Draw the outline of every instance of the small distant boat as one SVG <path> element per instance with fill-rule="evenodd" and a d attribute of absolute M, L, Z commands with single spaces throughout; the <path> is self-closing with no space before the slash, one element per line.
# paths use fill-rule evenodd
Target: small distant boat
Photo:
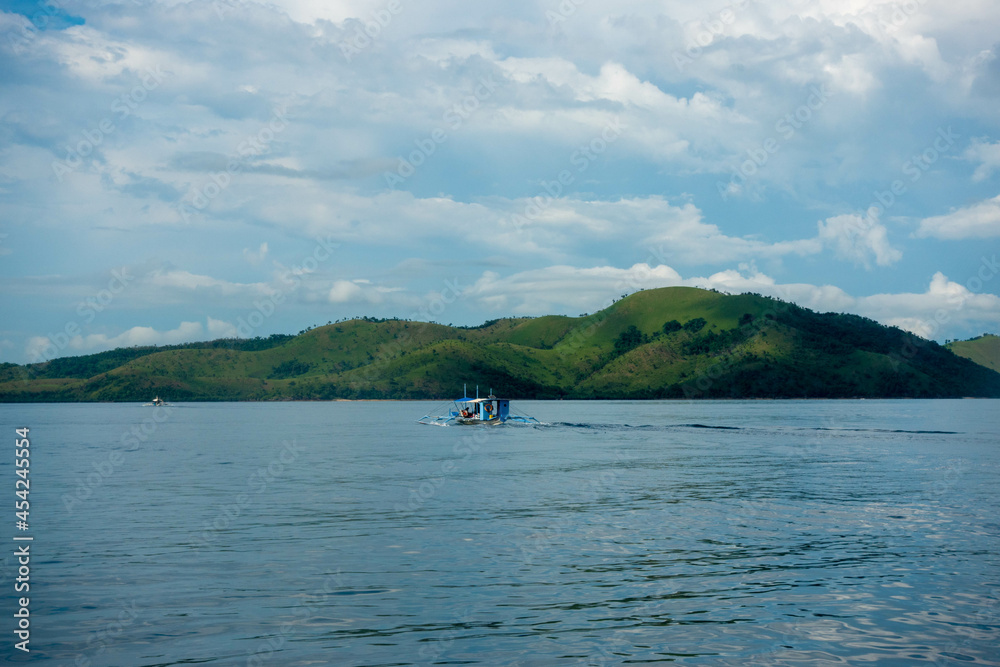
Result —
<path fill-rule="evenodd" d="M 162 399 L 157 396 L 149 403 L 144 404 L 144 406 L 154 406 L 158 407 L 170 405 L 166 401 Z"/>
<path fill-rule="evenodd" d="M 417 421 L 424 424 L 444 426 L 453 423 L 459 425 L 496 425 L 512 422 L 530 424 L 539 424 L 538 420 L 529 416 L 513 414 L 510 410 L 510 400 L 498 398 L 491 393 L 485 398 L 479 398 L 477 386 L 477 398 L 464 397 L 455 400 L 447 415 L 426 415 Z"/>

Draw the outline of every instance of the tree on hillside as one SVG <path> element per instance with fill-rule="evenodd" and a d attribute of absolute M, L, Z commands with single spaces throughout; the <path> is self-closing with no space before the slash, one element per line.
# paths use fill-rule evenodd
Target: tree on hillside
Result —
<path fill-rule="evenodd" d="M 683 325 L 683 329 L 691 333 L 696 333 L 702 329 L 707 323 L 706 319 L 698 317 L 690 320 Z"/>
<path fill-rule="evenodd" d="M 615 351 L 616 355 L 622 355 L 646 342 L 643 334 L 635 325 L 631 325 L 619 335 L 615 342 Z"/>
<path fill-rule="evenodd" d="M 682 329 L 682 325 L 677 319 L 666 322 L 663 326 L 663 334 L 669 334 L 678 331 Z"/>

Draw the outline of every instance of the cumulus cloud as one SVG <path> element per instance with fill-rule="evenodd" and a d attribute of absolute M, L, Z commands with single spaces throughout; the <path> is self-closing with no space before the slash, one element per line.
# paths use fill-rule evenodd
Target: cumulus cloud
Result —
<path fill-rule="evenodd" d="M 1000 296 L 982 292 L 982 281 L 971 280 L 969 284 L 975 289 L 950 280 L 942 272 L 936 272 L 924 293 L 883 293 L 861 296 L 854 296 L 835 286 L 797 283 L 779 283 L 772 278 L 761 273 L 729 270 L 704 278 L 685 279 L 684 284 L 717 289 L 731 293 L 751 291 L 783 299 L 820 312 L 843 312 L 863 315 L 889 326 L 895 326 L 927 338 L 945 338 L 949 332 L 958 332 L 971 328 L 995 328 L 1000 322 Z M 988 276 L 997 275 L 995 257 L 990 265 L 985 264 Z"/>
<path fill-rule="evenodd" d="M 169 310 L 170 322 L 197 320 L 207 303 L 222 318 L 237 321 L 223 306 L 245 309 L 287 287 L 264 267 L 299 265 L 316 235 L 331 235 L 350 250 L 306 277 L 289 307 L 303 310 L 271 321 L 286 330 L 356 303 L 371 309 L 418 303 L 445 275 L 385 279 L 392 266 L 417 257 L 436 267 L 458 258 L 471 267 L 468 281 L 495 272 L 595 271 L 598 266 L 696 267 L 705 285 L 768 284 L 766 274 L 731 267 L 756 260 L 807 301 L 837 303 L 865 288 L 865 278 L 837 263 L 894 268 L 898 284 L 923 289 L 928 258 L 940 258 L 947 273 L 960 270 L 962 258 L 941 239 L 996 238 L 996 199 L 931 218 L 925 216 L 983 198 L 974 185 L 993 177 L 1000 163 L 995 142 L 975 139 L 959 159 L 941 159 L 928 166 L 918 196 L 901 197 L 892 214 L 923 221 L 904 262 L 890 223 L 836 214 L 863 205 L 900 175 L 900 164 L 928 142 L 927 127 L 953 123 L 959 135 L 986 137 L 995 129 L 996 96 L 1000 86 L 995 46 L 1000 4 L 825 0 L 730 3 L 732 15 L 686 0 L 567 3 L 576 10 L 554 22 L 546 14 L 559 4 L 437 2 L 407 5 L 349 60 L 344 53 L 387 6 L 382 0 L 242 2 L 195 0 L 130 4 L 75 3 L 84 23 L 31 32 L 24 42 L 0 41 L 5 85 L 0 88 L 0 217 L 11 237 L 0 242 L 7 292 L 19 298 L 1 317 L 12 322 L 39 300 L 41 276 L 60 274 L 62 283 L 47 282 L 46 303 L 70 308 L 97 290 L 70 282 L 122 263 L 161 267 L 140 275 L 96 324 L 118 332 L 149 321 L 142 308 Z M 519 304 L 498 273 L 475 303 Z M 415 154 L 420 164 L 401 182 L 388 186 L 385 176 Z M 752 155 L 762 161 L 747 180 L 726 181 Z M 28 19 L 3 11 L 0 26 L 20 34 Z M 571 177 L 558 194 L 537 199 L 565 170 Z M 813 272 L 838 275 L 837 286 L 811 286 Z M 28 268 L 13 250 L 45 246 Z M 539 295 L 524 308 L 559 305 L 559 297 Z M 13 332 L 19 347 L 44 324 Z M 288 112 L 279 132 L 269 126 L 278 108 Z M 832 93 L 822 104 L 808 104 L 816 88 Z M 611 122 L 621 129 L 613 142 L 601 136 Z M 484 80 L 492 82 L 490 94 L 474 96 Z M 802 219 L 823 221 L 802 233 Z"/>
<path fill-rule="evenodd" d="M 412 294 L 408 294 L 404 288 L 396 286 L 390 286 L 372 283 L 372 281 L 365 279 L 343 280 L 334 280 L 328 291 L 326 300 L 333 304 L 361 303 L 374 304 L 381 304 L 391 297 L 392 303 L 400 305 L 411 305 L 417 298 Z"/>
<path fill-rule="evenodd" d="M 845 92 L 869 91 L 887 65 L 856 32 L 864 7 L 854 11 L 831 7 L 810 11 L 817 23 L 802 23 L 799 6 L 748 7 L 714 40 L 712 53 L 696 61 L 708 89 L 682 95 L 671 89 L 679 72 L 657 71 L 630 51 L 624 60 L 615 59 L 619 14 L 645 17 L 659 28 L 647 40 L 686 39 L 676 16 L 692 10 L 681 5 L 669 13 L 649 3 L 629 3 L 612 11 L 599 4 L 582 9 L 565 28 L 573 33 L 602 26 L 592 56 L 535 46 L 531 55 L 510 56 L 488 39 L 448 38 L 448 29 L 468 19 L 449 16 L 443 4 L 409 9 L 354 63 L 338 58 L 336 46 L 352 38 L 357 27 L 344 12 L 360 12 L 354 19 L 370 20 L 378 5 L 337 6 L 335 26 L 325 10 L 298 1 L 280 11 L 253 3 L 226 14 L 228 57 L 222 59 L 193 34 L 218 29 L 217 3 L 192 2 L 168 7 L 155 3 L 133 9 L 147 19 L 136 24 L 161 25 L 185 47 L 126 23 L 105 7 L 89 7 L 86 26 L 46 36 L 37 53 L 53 69 L 63 60 L 74 64 L 69 75 L 100 114 L 116 99 L 105 92 L 115 84 L 130 84 L 147 70 L 169 62 L 162 84 L 137 103 L 137 110 L 100 145 L 102 167 L 112 174 L 127 168 L 151 195 L 170 197 L 205 185 L 205 169 L 220 171 L 248 135 L 258 131 L 275 106 L 288 104 L 292 124 L 262 151 L 267 164 L 245 163 L 239 176 L 251 188 L 292 176 L 319 179 L 335 164 L 366 163 L 412 149 L 412 141 L 485 74 L 495 77 L 501 89 L 461 129 L 471 151 L 494 137 L 571 149 L 618 116 L 627 129 L 614 151 L 698 171 L 725 172 L 745 158 L 744 150 L 774 132 L 774 120 L 799 107 L 810 85 L 826 83 Z M 752 87 L 727 75 L 733 62 L 744 62 L 747 49 L 781 50 L 763 59 L 755 53 L 751 64 L 763 74 Z M 275 32 L 269 41 L 274 57 L 259 59 L 250 53 L 264 24 Z M 100 121 L 99 115 L 68 136 L 54 135 L 47 141 L 55 153 L 67 139 L 78 139 Z M 429 21 L 439 17 L 439 39 L 413 35 L 415 26 Z M 763 179 L 787 173 L 787 167 L 775 163 L 760 171 Z M 412 53 L 404 68 L 383 68 L 401 52 Z M 542 17 L 528 12 L 523 18 L 522 29 Z M 286 49 L 284 45 L 303 41 L 314 49 Z M 910 22 L 890 40 L 914 33 Z M 168 109 L 178 123 L 158 123 Z M 490 16 L 493 9 L 461 14 Z M 329 52 L 331 57 L 319 61 L 313 53 Z M 873 26 L 869 38 L 886 36 Z M 351 179 L 365 176 L 363 170 L 347 174 Z"/>
<path fill-rule="evenodd" d="M 237 327 L 229 322 L 208 317 L 207 320 L 207 334 L 210 339 L 217 339 L 238 337 Z"/>
<path fill-rule="evenodd" d="M 365 279 L 336 280 L 329 284 L 325 300 L 330 304 L 377 303 L 389 297 L 394 305 L 415 309 L 409 317 L 433 320 L 437 312 L 433 305 L 470 304 L 488 316 L 509 315 L 535 316 L 554 313 L 575 314 L 598 311 L 619 297 L 638 290 L 672 286 L 689 286 L 731 293 L 754 292 L 772 296 L 822 312 L 847 312 L 866 316 L 891 326 L 896 326 L 928 338 L 956 337 L 962 332 L 996 328 L 1000 323 L 1000 296 L 982 291 L 983 283 L 999 272 L 995 259 L 984 258 L 979 271 L 964 285 L 953 281 L 941 272 L 935 273 L 925 292 L 853 295 L 836 286 L 779 281 L 758 269 L 753 262 L 702 276 L 684 276 L 670 265 L 641 263 L 626 267 L 603 265 L 582 268 L 566 265 L 556 265 L 501 275 L 498 271 L 486 270 L 471 284 L 448 284 L 446 290 L 419 295 L 401 288 L 381 286 Z M 90 333 L 61 337 L 30 336 L 24 355 L 31 361 L 138 345 L 163 345 L 239 336 L 237 325 L 225 320 L 208 317 L 205 324 L 185 320 L 176 329 L 161 331 L 149 326 L 136 326 L 116 334 Z"/>
<path fill-rule="evenodd" d="M 499 248 L 522 255 L 528 253 L 563 262 L 587 253 L 597 244 L 635 252 L 657 252 L 662 260 L 685 264 L 740 261 L 746 259 L 815 255 L 824 247 L 819 239 L 767 240 L 730 235 L 718 225 L 705 220 L 703 211 L 689 201 L 673 202 L 659 195 L 606 200 L 559 196 L 554 198 L 539 186 L 539 195 L 510 199 L 499 196 L 468 203 L 445 197 L 418 197 L 409 192 L 399 191 L 364 197 L 351 193 L 325 192 L 319 195 L 322 205 L 291 202 L 288 206 L 266 205 L 255 212 L 270 224 L 278 224 L 286 215 L 296 217 L 307 234 L 331 234 L 346 243 L 411 248 L 416 241 L 437 242 L 445 238 L 448 248 L 462 248 L 472 253 L 487 238 L 489 248 Z M 485 237 L 473 232 L 485 230 Z"/>
<path fill-rule="evenodd" d="M 964 159 L 977 165 L 972 177 L 974 182 L 980 182 L 990 177 L 995 169 L 1000 168 L 1000 142 L 990 143 L 983 139 L 975 138 L 963 154 Z"/>
<path fill-rule="evenodd" d="M 55 341 L 46 336 L 32 336 L 28 341 L 24 352 L 30 361 L 41 361 L 74 354 L 86 354 L 124 347 L 159 345 L 170 345 L 204 340 L 206 328 L 199 322 L 181 322 L 177 328 L 165 331 L 160 331 L 148 326 L 135 326 L 119 334 L 112 336 L 103 333 L 97 334 L 78 335 Z M 218 332 L 226 328 L 220 321 L 209 319 L 209 331 Z"/>
<path fill-rule="evenodd" d="M 751 258 L 777 258 L 787 255 L 807 255 L 819 252 L 822 245 L 811 239 L 772 242 L 728 235 L 716 225 L 705 221 L 703 212 L 691 202 L 673 204 L 661 196 L 625 198 L 612 201 L 567 199 L 553 199 L 544 195 L 539 197 L 514 201 L 505 206 L 513 212 L 500 219 L 501 243 L 512 249 L 526 250 L 556 256 L 573 247 L 595 242 L 608 243 L 628 242 L 653 254 L 658 260 L 684 264 L 699 264 L 736 261 Z"/>
<path fill-rule="evenodd" d="M 243 252 L 244 258 L 252 265 L 258 265 L 262 263 L 267 256 L 269 248 L 267 242 L 263 242 L 256 251 L 244 247 Z"/>
<path fill-rule="evenodd" d="M 921 221 L 915 235 L 924 238 L 931 237 L 940 239 L 951 240 L 978 238 L 991 238 L 1000 236 L 1000 194 L 998 196 L 967 207 L 957 209 L 948 214 L 926 218 Z"/>
<path fill-rule="evenodd" d="M 832 217 L 818 223 L 819 240 L 823 245 L 832 249 L 838 258 L 871 268 L 872 259 L 879 266 L 889 266 L 899 261 L 902 257 L 902 253 L 890 245 L 888 238 L 888 230 L 870 212 L 869 215 L 845 214 Z"/>
<path fill-rule="evenodd" d="M 780 284 L 751 264 L 703 276 L 684 277 L 670 266 L 640 263 L 627 268 L 608 266 L 581 268 L 569 266 L 554 266 L 504 276 L 489 270 L 472 286 L 465 291 L 464 297 L 474 299 L 495 312 L 511 312 L 522 315 L 539 315 L 553 312 L 594 311 L 604 307 L 623 294 L 643 289 L 676 286 L 696 287 L 733 293 L 754 292 L 777 297 L 819 310 L 845 310 L 856 305 L 855 299 L 836 287 L 801 284 Z"/>
<path fill-rule="evenodd" d="M 673 286 L 690 286 L 732 293 L 754 292 L 782 299 L 821 312 L 843 312 L 864 315 L 889 326 L 896 326 L 928 338 L 942 338 L 970 328 L 995 327 L 1000 323 L 1000 296 L 981 292 L 982 282 L 969 287 L 952 281 L 940 272 L 935 273 L 926 291 L 919 293 L 876 294 L 864 296 L 852 295 L 835 286 L 803 283 L 781 283 L 750 265 L 702 276 L 683 277 L 673 268 L 663 265 L 636 264 L 629 268 L 606 266 L 587 268 L 555 266 L 503 276 L 495 272 L 486 272 L 463 296 L 477 301 L 484 307 L 496 313 L 512 313 L 520 315 L 537 315 L 558 312 L 569 314 L 598 311 L 620 295 L 643 289 Z"/>
<path fill-rule="evenodd" d="M 142 282 L 147 288 L 155 288 L 172 294 L 195 293 L 210 296 L 232 297 L 241 295 L 246 296 L 258 296 L 271 294 L 275 291 L 273 287 L 266 283 L 239 283 L 204 275 L 195 274 L 188 271 L 176 269 L 158 269 L 150 272 L 143 277 Z"/>
<path fill-rule="evenodd" d="M 332 303 L 346 303 L 360 300 L 364 293 L 362 287 L 356 283 L 344 280 L 337 280 L 329 290 L 328 300 Z"/>
<path fill-rule="evenodd" d="M 611 299 L 638 289 L 681 284 L 680 275 L 672 268 L 661 265 L 652 267 L 644 262 L 625 269 L 608 266 L 581 268 L 562 265 L 527 271 L 504 277 L 494 271 L 487 271 L 471 286 L 465 290 L 463 297 L 473 299 L 492 311 L 532 315 L 540 315 L 567 308 L 592 311 L 607 305 Z"/>
<path fill-rule="evenodd" d="M 858 298 L 854 312 L 870 317 L 888 325 L 898 326 L 926 338 L 943 338 L 945 333 L 970 326 L 993 329 L 1000 325 L 1000 299 L 997 295 L 973 290 L 967 286 L 951 281 L 941 272 L 936 272 L 924 293 L 879 294 Z"/>

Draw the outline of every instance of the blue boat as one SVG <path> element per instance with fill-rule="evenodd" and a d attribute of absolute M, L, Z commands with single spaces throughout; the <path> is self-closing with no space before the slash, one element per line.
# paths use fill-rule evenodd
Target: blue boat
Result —
<path fill-rule="evenodd" d="M 477 386 L 477 397 L 473 398 L 466 396 L 455 400 L 446 415 L 426 415 L 417 421 L 422 424 L 443 426 L 451 424 L 462 425 L 497 425 L 510 422 L 530 424 L 536 424 L 541 423 L 533 417 L 511 413 L 509 400 L 498 398 L 491 393 L 485 398 L 479 398 Z"/>

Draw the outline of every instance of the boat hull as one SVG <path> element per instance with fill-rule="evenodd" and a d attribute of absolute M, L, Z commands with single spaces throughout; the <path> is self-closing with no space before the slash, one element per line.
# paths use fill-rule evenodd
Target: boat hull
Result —
<path fill-rule="evenodd" d="M 485 420 L 477 418 L 473 418 L 455 417 L 455 423 L 459 425 L 492 425 L 501 424 L 502 420 L 496 418 Z"/>

